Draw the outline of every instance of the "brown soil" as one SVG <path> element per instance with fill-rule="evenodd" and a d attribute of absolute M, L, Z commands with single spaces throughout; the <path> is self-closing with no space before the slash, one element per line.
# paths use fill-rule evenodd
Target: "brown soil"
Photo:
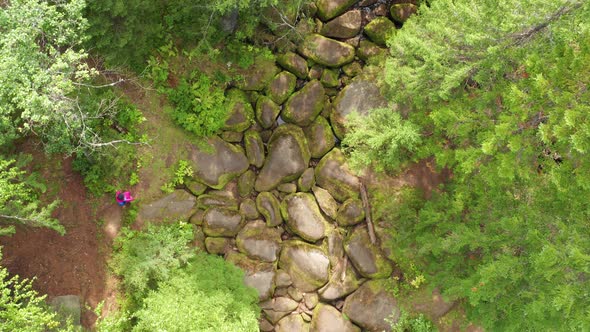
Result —
<path fill-rule="evenodd" d="M 11 273 L 26 278 L 37 277 L 33 287 L 40 293 L 48 295 L 48 299 L 63 295 L 76 295 L 81 298 L 83 307 L 94 307 L 105 298 L 113 298 L 116 286 L 110 279 L 107 287 L 106 257 L 110 249 L 110 240 L 113 235 L 105 237 L 97 222 L 101 217 L 95 215 L 80 175 L 72 169 L 72 158 L 57 161 L 57 167 L 51 166 L 40 169 L 48 184 L 58 185 L 53 189 L 63 204 L 53 213 L 66 228 L 66 235 L 62 236 L 52 230 L 41 228 L 18 227 L 16 234 L 10 237 L 0 237 L 0 243 L 4 257 L 2 263 Z M 82 326 L 90 328 L 95 324 L 96 316 L 91 310 L 82 308 Z M 109 214 L 105 223 L 105 230 L 120 223 L 121 211 Z M 38 165 L 54 164 L 55 162 L 47 160 L 41 152 L 34 151 L 34 162 Z M 101 212 L 119 208 L 111 202 L 96 202 Z"/>

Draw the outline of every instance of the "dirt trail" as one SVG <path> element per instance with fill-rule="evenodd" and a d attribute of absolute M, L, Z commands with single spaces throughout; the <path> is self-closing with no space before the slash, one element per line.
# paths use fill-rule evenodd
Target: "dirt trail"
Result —
<path fill-rule="evenodd" d="M 121 210 L 110 201 L 97 202 L 90 200 L 87 196 L 82 177 L 72 169 L 71 158 L 56 163 L 62 167 L 58 170 L 45 168 L 39 170 L 49 184 L 58 185 L 57 192 L 62 202 L 61 206 L 55 211 L 55 215 L 65 227 L 67 232 L 63 237 L 54 231 L 42 228 L 18 227 L 16 234 L 11 237 L 0 237 L 0 243 L 4 257 L 2 263 L 10 272 L 28 278 L 37 277 L 33 287 L 42 294 L 47 294 L 50 301 L 54 296 L 69 295 L 78 295 L 82 301 L 82 305 L 94 308 L 102 299 L 112 299 L 116 290 L 116 284 L 108 276 L 106 270 L 106 259 L 111 247 L 110 243 L 118 230 L 121 218 Z M 91 328 L 97 318 L 92 311 L 82 308 L 82 326 Z M 44 165 L 48 162 L 43 154 L 36 151 L 34 162 Z M 98 219 L 103 221 L 106 232 L 98 225 Z M 99 213 L 93 213 L 92 201 L 98 208 Z"/>

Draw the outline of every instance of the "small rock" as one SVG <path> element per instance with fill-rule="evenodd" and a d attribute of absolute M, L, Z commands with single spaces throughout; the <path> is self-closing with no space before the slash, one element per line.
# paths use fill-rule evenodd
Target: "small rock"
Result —
<path fill-rule="evenodd" d="M 282 67 L 296 76 L 304 80 L 307 77 L 308 71 L 307 63 L 303 57 L 291 52 L 289 52 L 284 54 L 277 57 L 277 63 Z"/>
<path fill-rule="evenodd" d="M 257 196 L 256 201 L 256 205 L 260 213 L 264 216 L 266 223 L 268 227 L 272 227 L 280 225 L 283 221 L 281 216 L 280 207 L 279 201 L 277 200 L 276 196 L 269 192 L 262 192 Z"/>
<path fill-rule="evenodd" d="M 253 189 L 256 177 L 255 173 L 251 170 L 248 170 L 242 174 L 238 179 L 238 192 L 241 197 L 245 197 L 249 196 Z"/>
<path fill-rule="evenodd" d="M 280 110 L 279 106 L 269 98 L 265 96 L 261 96 L 257 99 L 256 106 L 256 120 L 263 128 L 267 129 L 272 127 L 276 121 L 278 116 L 279 116 Z"/>
<path fill-rule="evenodd" d="M 323 86 L 327 88 L 329 88 L 338 87 L 340 84 L 338 71 L 337 71 L 333 69 L 324 69 L 322 73 L 320 81 Z"/>
<path fill-rule="evenodd" d="M 339 67 L 353 61 L 355 54 L 355 48 L 345 43 L 316 34 L 307 35 L 299 48 L 300 53 L 318 63 L 325 66 L 332 67 Z"/>
<path fill-rule="evenodd" d="M 239 210 L 240 214 L 244 216 L 244 218 L 248 220 L 252 220 L 256 219 L 260 217 L 260 215 L 257 209 L 255 201 L 249 198 L 241 202 L 240 205 Z"/>
<path fill-rule="evenodd" d="M 298 187 L 299 191 L 304 192 L 309 192 L 311 189 L 315 184 L 315 177 L 314 170 L 313 168 L 309 168 L 305 170 L 301 176 L 298 181 Z"/>
<path fill-rule="evenodd" d="M 223 131 L 221 135 L 221 138 L 225 141 L 231 143 L 239 143 L 242 141 L 243 137 L 243 132 L 229 131 Z"/>
<path fill-rule="evenodd" d="M 290 275 L 284 270 L 279 269 L 276 274 L 275 281 L 276 287 L 287 287 L 291 285 L 292 281 Z"/>
<path fill-rule="evenodd" d="M 282 241 L 280 231 L 274 228 L 266 227 L 265 223 L 261 220 L 248 223 L 241 229 L 236 238 L 236 243 L 240 252 L 245 253 L 248 257 L 268 262 L 273 262 L 277 259 L 280 247 Z"/>
<path fill-rule="evenodd" d="M 205 210 L 201 209 L 198 209 L 191 217 L 189 221 L 190 223 L 198 226 L 202 225 L 204 214 Z"/>
<path fill-rule="evenodd" d="M 223 207 L 232 210 L 237 211 L 238 209 L 237 201 L 233 198 L 212 194 L 206 194 L 200 195 L 197 199 L 197 204 L 198 208 L 202 209 L 206 209 L 210 207 Z"/>
<path fill-rule="evenodd" d="M 209 209 L 205 212 L 203 226 L 203 230 L 206 235 L 216 237 L 231 237 L 236 236 L 243 224 L 243 217 L 238 212 L 223 208 L 214 207 Z"/>
<path fill-rule="evenodd" d="M 316 0 L 317 10 L 317 15 L 324 21 L 329 20 L 343 13 L 358 0 Z"/>
<path fill-rule="evenodd" d="M 297 185 L 293 183 L 283 183 L 277 187 L 278 191 L 285 193 L 295 193 L 297 190 Z"/>
<path fill-rule="evenodd" d="M 348 76 L 350 77 L 354 77 L 362 73 L 362 67 L 360 63 L 356 61 L 342 67 L 343 72 Z"/>
<path fill-rule="evenodd" d="M 278 105 L 283 104 L 293 92 L 295 89 L 297 79 L 295 75 L 287 71 L 283 71 L 278 74 L 275 77 L 270 83 L 267 92 L 268 97 Z"/>
<path fill-rule="evenodd" d="M 365 26 L 364 31 L 367 36 L 375 43 L 381 46 L 386 46 L 386 41 L 390 36 L 396 32 L 395 24 L 385 17 L 381 16 L 373 19 L 370 23 Z"/>
<path fill-rule="evenodd" d="M 246 155 L 248 160 L 250 164 L 258 168 L 262 167 L 264 163 L 265 158 L 264 149 L 264 145 L 262 140 L 258 132 L 259 131 L 249 130 L 245 132 L 244 139 Z"/>
<path fill-rule="evenodd" d="M 208 237 L 205 240 L 205 247 L 208 253 L 216 255 L 220 255 L 225 253 L 226 248 L 231 247 L 231 243 L 232 241 L 230 238 Z"/>
<path fill-rule="evenodd" d="M 321 332 L 361 332 L 360 328 L 351 323 L 350 320 L 346 319 L 336 308 L 329 305 L 320 303 L 314 310 L 311 325 L 311 330 Z"/>
<path fill-rule="evenodd" d="M 315 293 L 305 293 L 304 296 L 304 303 L 306 307 L 310 310 L 313 310 L 318 303 L 319 302 L 319 298 L 318 294 L 314 292 Z"/>
<path fill-rule="evenodd" d="M 252 106 L 249 101 L 247 95 L 242 91 L 238 89 L 231 89 L 227 92 L 225 108 L 230 110 L 229 115 L 224 124 L 223 130 L 238 132 L 242 132 L 247 129 L 251 125 L 254 118 L 254 114 Z"/>
<path fill-rule="evenodd" d="M 316 186 L 312 187 L 312 191 L 322 211 L 331 218 L 334 219 L 336 218 L 338 209 L 338 204 L 328 191 L 319 187 Z"/>
<path fill-rule="evenodd" d="M 345 201 L 340 208 L 337 215 L 336 219 L 337 223 L 341 226 L 351 226 L 355 225 L 364 220 L 365 216 L 365 213 L 362 201 L 356 198 L 352 198 Z"/>
<path fill-rule="evenodd" d="M 197 181 L 191 179 L 186 182 L 186 186 L 189 191 L 195 196 L 198 196 L 202 194 L 206 191 L 207 187 L 207 186 Z"/>
<path fill-rule="evenodd" d="M 322 85 L 319 81 L 313 80 L 306 84 L 302 89 L 295 93 L 289 98 L 281 112 L 281 116 L 286 122 L 295 124 L 299 126 L 307 126 L 315 119 L 322 110 L 324 99 L 324 89 Z"/>
<path fill-rule="evenodd" d="M 418 8 L 417 6 L 411 3 L 401 3 L 399 4 L 395 4 L 391 6 L 390 10 L 391 16 L 393 20 L 399 23 L 404 23 L 409 17 L 417 12 Z"/>
<path fill-rule="evenodd" d="M 282 216 L 290 230 L 307 241 L 314 242 L 319 240 L 326 236 L 326 231 L 328 227 L 328 223 L 321 214 L 318 206 L 313 196 L 307 193 L 295 193 L 287 196 L 282 202 L 280 206 Z"/>
<path fill-rule="evenodd" d="M 287 290 L 288 293 L 291 298 L 296 301 L 299 302 L 303 299 L 303 293 L 296 288 L 291 286 Z"/>
<path fill-rule="evenodd" d="M 285 317 L 280 320 L 276 326 L 275 331 L 278 332 L 309 332 L 309 324 L 303 319 L 301 315 L 296 315 L 292 314 Z"/>
<path fill-rule="evenodd" d="M 350 170 L 346 164 L 345 158 L 341 151 L 335 148 L 323 157 L 320 161 L 315 170 L 315 176 L 317 185 L 329 191 L 334 198 L 339 201 L 344 201 L 349 198 L 354 197 L 358 197 L 360 181 Z"/>
<path fill-rule="evenodd" d="M 335 146 L 336 139 L 328 120 L 322 116 L 318 116 L 313 123 L 303 129 L 309 146 L 310 152 L 312 158 L 321 158 Z"/>
<path fill-rule="evenodd" d="M 327 37 L 331 37 L 343 39 L 350 38 L 356 36 L 360 31 L 362 21 L 361 19 L 361 15 L 359 10 L 351 10 L 339 16 L 328 22 L 321 28 L 320 33 L 321 34 Z"/>

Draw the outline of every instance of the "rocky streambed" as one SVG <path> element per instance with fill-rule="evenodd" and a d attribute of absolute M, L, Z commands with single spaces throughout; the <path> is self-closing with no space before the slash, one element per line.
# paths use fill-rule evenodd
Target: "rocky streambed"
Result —
<path fill-rule="evenodd" d="M 393 270 L 393 263 L 387 259 L 382 241 L 371 242 L 359 193 L 360 179 L 351 172 L 337 143 L 345 134 L 344 122 L 347 114 L 356 111 L 362 114 L 387 104 L 365 67 L 370 58 L 385 53 L 385 40 L 417 7 L 412 3 L 389 4 L 369 0 L 319 0 L 310 8 L 316 23 L 298 46 L 277 56 L 277 61 L 259 59 L 238 84 L 226 93 L 231 114 L 221 135 L 209 139 L 206 145 L 191 146 L 188 155 L 194 171 L 194 178 L 186 187 L 156 201 L 140 206 L 140 221 L 185 220 L 197 226 L 197 243 L 210 253 L 221 255 L 246 271 L 245 282 L 258 290 L 262 317 L 260 323 L 260 331 L 381 331 L 391 329 L 385 318 L 399 315 L 396 298 L 387 290 Z"/>

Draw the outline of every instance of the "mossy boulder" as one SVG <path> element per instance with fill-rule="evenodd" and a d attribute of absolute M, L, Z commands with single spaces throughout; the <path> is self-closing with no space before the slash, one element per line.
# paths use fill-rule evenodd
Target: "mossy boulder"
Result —
<path fill-rule="evenodd" d="M 308 70 L 307 61 L 303 58 L 297 54 L 292 52 L 288 52 L 278 56 L 277 59 L 277 63 L 286 70 L 290 72 L 301 79 L 305 79 L 308 74 Z"/>
<path fill-rule="evenodd" d="M 340 85 L 339 77 L 339 73 L 337 70 L 333 69 L 324 69 L 321 76 L 320 81 L 324 87 L 328 88 L 332 88 L 337 87 Z"/>
<path fill-rule="evenodd" d="M 238 192 L 241 197 L 246 197 L 250 195 L 253 189 L 255 180 L 256 180 L 256 175 L 252 170 L 248 170 L 242 174 L 238 179 Z"/>
<path fill-rule="evenodd" d="M 207 252 L 211 254 L 218 255 L 223 254 L 226 250 L 226 249 L 231 247 L 232 238 L 220 237 L 207 237 L 205 240 L 205 247 Z"/>
<path fill-rule="evenodd" d="M 200 182 L 191 179 L 186 182 L 186 187 L 189 191 L 191 193 L 196 196 L 198 196 L 202 194 L 206 191 L 207 188 L 208 187 Z"/>
<path fill-rule="evenodd" d="M 266 129 L 271 128 L 275 123 L 280 113 L 280 107 L 274 102 L 269 98 L 265 96 L 261 96 L 257 99 L 255 112 L 256 114 L 256 119 L 258 123 L 261 126 Z"/>
<path fill-rule="evenodd" d="M 390 11 L 391 16 L 393 19 L 395 21 L 403 24 L 409 17 L 417 12 L 418 8 L 415 4 L 409 3 L 401 3 L 399 4 L 395 4 L 391 6 Z"/>
<path fill-rule="evenodd" d="M 264 164 L 255 182 L 255 190 L 259 192 L 272 190 L 282 183 L 296 180 L 303 172 L 307 168 L 310 158 L 309 150 L 305 136 L 301 128 L 297 126 L 288 124 L 284 124 L 277 128 L 269 140 L 268 147 L 268 154 Z"/>
<path fill-rule="evenodd" d="M 240 143 L 243 139 L 243 132 L 237 131 L 223 131 L 221 134 L 221 138 L 225 141 L 229 143 Z"/>
<path fill-rule="evenodd" d="M 319 289 L 318 293 L 321 300 L 327 302 L 338 300 L 348 295 L 358 289 L 361 284 L 366 280 L 359 277 L 352 266 L 349 263 L 346 267 L 346 271 L 343 271 L 345 267 L 342 260 L 340 263 L 335 266 L 329 281 L 326 285 Z"/>
<path fill-rule="evenodd" d="M 342 202 L 349 198 L 358 197 L 360 181 L 357 176 L 354 175 L 348 167 L 344 156 L 340 149 L 333 149 L 321 159 L 315 170 L 315 176 L 317 185 L 329 191 L 332 196 L 337 200 Z"/>
<path fill-rule="evenodd" d="M 280 296 L 269 300 L 259 303 L 260 308 L 262 309 L 266 317 L 271 323 L 275 324 L 284 317 L 288 315 L 295 310 L 298 306 L 297 302 L 285 296 Z"/>
<path fill-rule="evenodd" d="M 261 192 L 256 198 L 256 205 L 260 213 L 264 216 L 266 223 L 268 227 L 272 227 L 280 225 L 283 222 L 280 210 L 280 204 L 278 200 L 272 193 L 268 192 Z"/>
<path fill-rule="evenodd" d="M 244 142 L 247 159 L 248 159 L 250 164 L 256 167 L 262 167 L 265 159 L 264 146 L 263 142 L 258 131 L 253 130 L 249 130 L 245 132 L 244 138 Z"/>
<path fill-rule="evenodd" d="M 240 214 L 247 220 L 252 220 L 256 219 L 260 217 L 260 214 L 257 209 L 255 201 L 249 198 L 247 198 L 240 203 L 239 210 Z"/>
<path fill-rule="evenodd" d="M 309 145 L 311 157 L 314 158 L 321 158 L 335 146 L 336 138 L 327 119 L 319 115 L 308 127 L 303 128 L 306 137 Z"/>
<path fill-rule="evenodd" d="M 316 0 L 317 12 L 317 16 L 324 21 L 329 20 L 343 13 L 354 4 L 357 0 Z"/>
<path fill-rule="evenodd" d="M 288 193 L 286 194 L 295 193 L 297 190 L 297 186 L 296 184 L 291 182 L 292 183 L 284 183 L 278 186 L 277 189 L 279 192 Z"/>
<path fill-rule="evenodd" d="M 336 136 L 340 139 L 344 138 L 346 131 L 346 117 L 354 111 L 360 115 L 367 115 L 373 109 L 387 107 L 387 101 L 383 96 L 375 83 L 364 80 L 355 80 L 344 88 L 340 92 L 334 101 L 332 111 L 330 115 L 330 122 Z"/>
<path fill-rule="evenodd" d="M 354 292 L 346 298 L 342 312 L 353 322 L 364 330 L 370 332 L 375 332 L 390 331 L 391 327 L 390 322 L 385 319 L 389 318 L 395 323 L 399 319 L 400 311 L 397 300 L 388 289 L 387 285 L 388 281 L 382 280 L 372 280 L 365 283 Z"/>
<path fill-rule="evenodd" d="M 319 33 L 324 36 L 343 39 L 355 37 L 360 31 L 362 21 L 361 14 L 360 10 L 351 10 L 337 17 L 323 25 Z"/>
<path fill-rule="evenodd" d="M 238 89 L 231 89 L 227 92 L 226 99 L 225 108 L 230 110 L 227 118 L 222 129 L 227 131 L 242 132 L 250 127 L 254 119 L 254 111 L 246 93 Z"/>
<path fill-rule="evenodd" d="M 350 260 L 359 273 L 364 277 L 376 279 L 379 278 L 386 278 L 390 276 L 393 270 L 391 263 L 386 258 L 377 245 L 371 243 L 367 230 L 362 227 L 357 227 L 345 242 L 345 250 Z"/>
<path fill-rule="evenodd" d="M 365 216 L 365 211 L 363 206 L 362 201 L 356 198 L 352 198 L 345 201 L 340 207 L 338 211 L 337 215 L 335 219 L 340 226 L 350 226 L 355 225 L 359 223 L 364 220 Z"/>
<path fill-rule="evenodd" d="M 299 48 L 299 52 L 305 56 L 322 65 L 330 67 L 339 67 L 350 62 L 354 61 L 355 51 L 354 47 L 348 44 L 316 34 L 311 34 L 306 36 Z"/>
<path fill-rule="evenodd" d="M 197 207 L 196 204 L 196 197 L 184 190 L 179 189 L 155 201 L 148 203 L 142 203 L 139 207 L 138 220 L 145 223 L 150 222 L 176 221 L 180 220 L 184 221 L 188 221 L 191 216 L 195 213 Z"/>
<path fill-rule="evenodd" d="M 304 320 L 300 314 L 296 314 L 294 315 L 289 315 L 283 318 L 279 321 L 275 327 L 275 332 L 310 332 L 310 327 L 309 323 Z"/>
<path fill-rule="evenodd" d="M 282 216 L 291 231 L 307 241 L 314 242 L 324 238 L 329 225 L 322 215 L 313 195 L 306 193 L 295 193 L 285 197 L 280 206 Z"/>
<path fill-rule="evenodd" d="M 262 91 L 267 87 L 269 83 L 280 70 L 274 63 L 274 59 L 270 59 L 263 56 L 257 56 L 255 59 L 253 64 L 248 68 L 244 69 L 237 67 L 237 74 L 244 79 L 238 81 L 236 85 L 240 89 L 250 91 Z"/>
<path fill-rule="evenodd" d="M 286 122 L 295 124 L 301 126 L 306 126 L 312 123 L 321 112 L 324 105 L 324 98 L 325 92 L 321 82 L 314 80 L 307 83 L 302 89 L 291 95 L 281 112 L 282 119 Z"/>
<path fill-rule="evenodd" d="M 236 243 L 239 251 L 245 254 L 250 258 L 268 262 L 274 262 L 278 257 L 282 241 L 281 238 L 281 232 L 276 228 L 270 228 L 265 225 L 264 221 L 260 220 L 247 223 L 240 231 L 236 238 Z"/>
<path fill-rule="evenodd" d="M 338 208 L 338 204 L 332 196 L 328 191 L 320 187 L 314 186 L 312 190 L 316 200 L 318 202 L 319 206 L 324 213 L 329 217 L 336 220 Z"/>
<path fill-rule="evenodd" d="M 329 278 L 329 272 L 330 264 L 326 252 L 320 247 L 296 240 L 283 242 L 283 247 L 281 251 L 279 262 L 279 267 L 289 273 L 293 282 L 293 285 L 303 292 L 312 292 L 325 285 Z"/>
<path fill-rule="evenodd" d="M 188 158 L 194 171 L 194 175 L 199 182 L 203 183 L 212 188 L 219 189 L 223 188 L 227 183 L 240 175 L 247 170 L 249 164 L 242 148 L 226 142 L 216 136 L 209 138 L 205 146 L 191 146 L 188 152 Z"/>
<path fill-rule="evenodd" d="M 311 189 L 315 184 L 315 177 L 314 170 L 313 168 L 309 168 L 304 171 L 299 179 L 298 178 L 297 184 L 299 191 L 304 192 L 309 192 Z"/>
<path fill-rule="evenodd" d="M 197 199 L 197 207 L 201 209 L 206 209 L 210 207 L 221 207 L 235 211 L 239 210 L 238 209 L 238 202 L 231 197 L 221 195 L 209 194 L 200 195 Z"/>
<path fill-rule="evenodd" d="M 269 85 L 267 89 L 267 94 L 270 99 L 279 105 L 283 104 L 293 92 L 295 89 L 297 79 L 295 75 L 287 71 L 282 71 L 273 78 Z"/>
<path fill-rule="evenodd" d="M 396 32 L 396 29 L 394 23 L 386 17 L 381 16 L 377 17 L 367 24 L 364 29 L 365 34 L 369 37 L 369 39 L 378 45 L 382 46 L 386 46 L 386 42 L 389 37 Z"/>
<path fill-rule="evenodd" d="M 313 312 L 311 324 L 311 331 L 326 332 L 361 332 L 360 328 L 356 326 L 348 319 L 344 317 L 340 311 L 331 305 L 320 303 L 315 308 Z"/>
<path fill-rule="evenodd" d="M 207 236 L 218 237 L 232 237 L 236 236 L 244 223 L 244 218 L 236 211 L 217 207 L 206 210 L 203 222 L 203 231 Z"/>
<path fill-rule="evenodd" d="M 350 77 L 354 77 L 362 73 L 362 65 L 357 61 L 350 63 L 342 67 L 342 72 L 343 70 L 344 74 Z"/>
<path fill-rule="evenodd" d="M 361 40 L 357 49 L 356 50 L 356 54 L 362 61 L 368 62 L 374 58 L 378 58 L 386 54 L 387 50 L 368 40 Z"/>

